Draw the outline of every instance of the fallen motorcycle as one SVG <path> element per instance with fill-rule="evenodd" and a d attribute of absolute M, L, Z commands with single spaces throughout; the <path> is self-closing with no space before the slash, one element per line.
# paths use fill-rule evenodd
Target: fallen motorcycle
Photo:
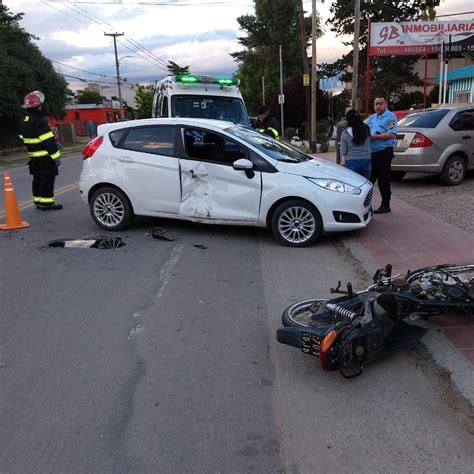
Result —
<path fill-rule="evenodd" d="M 373 283 L 363 291 L 355 292 L 349 282 L 345 290 L 341 290 L 341 282 L 330 292 L 344 295 L 330 299 L 312 299 L 298 302 L 288 307 L 282 314 L 283 327 L 277 329 L 277 340 L 281 343 L 300 348 L 304 353 L 318 357 L 322 368 L 326 371 L 339 370 L 342 376 L 349 378 L 361 375 L 364 366 L 369 362 L 386 357 L 409 347 L 419 341 L 429 329 L 415 324 L 415 320 L 443 313 L 463 312 L 474 316 L 474 262 L 464 264 L 448 264 L 422 268 L 399 275 L 393 276 L 391 264 L 377 271 L 373 278 Z"/>

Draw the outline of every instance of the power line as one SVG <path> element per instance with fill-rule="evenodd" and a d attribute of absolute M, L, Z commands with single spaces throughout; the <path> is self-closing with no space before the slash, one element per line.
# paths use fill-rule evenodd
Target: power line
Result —
<path fill-rule="evenodd" d="M 78 6 L 73 4 L 71 0 L 68 0 L 69 3 L 65 6 L 71 9 L 77 13 L 84 15 L 92 21 L 100 25 L 106 25 L 113 30 L 117 29 L 112 25 L 106 21 L 96 16 L 84 9 Z M 127 35 L 128 36 L 124 39 L 128 42 L 136 49 L 139 50 L 158 63 L 158 67 L 166 70 L 166 63 L 153 53 L 139 43 L 135 40 Z M 131 51 L 135 54 L 144 60 L 144 57 L 139 54 L 135 51 Z M 122 41 L 118 40 L 119 44 L 125 46 Z"/>

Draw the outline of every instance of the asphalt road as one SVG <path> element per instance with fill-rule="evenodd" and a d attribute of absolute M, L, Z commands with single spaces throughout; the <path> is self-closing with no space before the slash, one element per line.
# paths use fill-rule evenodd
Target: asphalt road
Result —
<path fill-rule="evenodd" d="M 292 249 L 279 246 L 268 232 L 259 229 L 209 226 L 141 218 L 131 230 L 111 235 L 121 237 L 127 246 L 111 250 L 48 247 L 48 243 L 57 239 L 89 238 L 107 235 L 95 226 L 74 185 L 81 165 L 79 156 L 64 159 L 56 189 L 63 190 L 57 200 L 65 205 L 64 211 L 44 213 L 28 207 L 30 179 L 22 167 L 11 170 L 23 218 L 31 224 L 31 228 L 0 234 L 2 273 L 0 311 L 0 406 L 0 473 L 193 473 L 436 472 L 473 472 L 474 423 L 471 410 L 450 389 L 445 375 L 434 366 L 419 347 L 368 367 L 362 377 L 348 381 L 336 373 L 323 373 L 317 365 L 317 360 L 276 342 L 275 335 L 283 308 L 295 301 L 315 296 L 328 297 L 328 288 L 340 279 L 352 281 L 357 288 L 368 282 L 363 263 L 355 257 L 353 240 L 340 236 L 327 237 L 309 249 Z M 151 238 L 150 232 L 158 224 L 175 237 L 174 242 Z"/>

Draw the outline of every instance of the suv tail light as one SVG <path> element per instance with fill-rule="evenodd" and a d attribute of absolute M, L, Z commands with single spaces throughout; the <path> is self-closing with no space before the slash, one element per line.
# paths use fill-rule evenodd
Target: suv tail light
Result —
<path fill-rule="evenodd" d="M 414 148 L 429 147 L 433 145 L 433 143 L 429 138 L 424 135 L 420 133 L 416 133 L 409 146 L 410 148 Z"/>
<path fill-rule="evenodd" d="M 103 142 L 103 136 L 98 136 L 95 138 L 87 144 L 82 153 L 83 154 L 83 158 L 84 160 L 89 158 L 93 156 L 93 155 L 97 150 Z"/>

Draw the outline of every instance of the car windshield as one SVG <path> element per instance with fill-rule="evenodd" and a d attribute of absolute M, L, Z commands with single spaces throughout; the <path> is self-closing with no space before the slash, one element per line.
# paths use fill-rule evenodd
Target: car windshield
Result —
<path fill-rule="evenodd" d="M 231 127 L 225 130 L 231 134 L 243 140 L 257 148 L 271 158 L 280 161 L 296 163 L 312 159 L 312 157 L 303 153 L 292 147 L 261 133 L 246 127 Z"/>
<path fill-rule="evenodd" d="M 449 111 L 449 109 L 433 109 L 431 110 L 421 111 L 419 112 L 411 113 L 403 118 L 398 122 L 398 127 L 404 127 L 427 128 L 435 128 L 441 120 Z"/>
<path fill-rule="evenodd" d="M 214 96 L 190 95 L 173 95 L 171 101 L 172 117 L 185 117 L 224 120 L 244 125 L 249 125 L 248 115 L 242 100 L 238 98 L 233 98 Z"/>

